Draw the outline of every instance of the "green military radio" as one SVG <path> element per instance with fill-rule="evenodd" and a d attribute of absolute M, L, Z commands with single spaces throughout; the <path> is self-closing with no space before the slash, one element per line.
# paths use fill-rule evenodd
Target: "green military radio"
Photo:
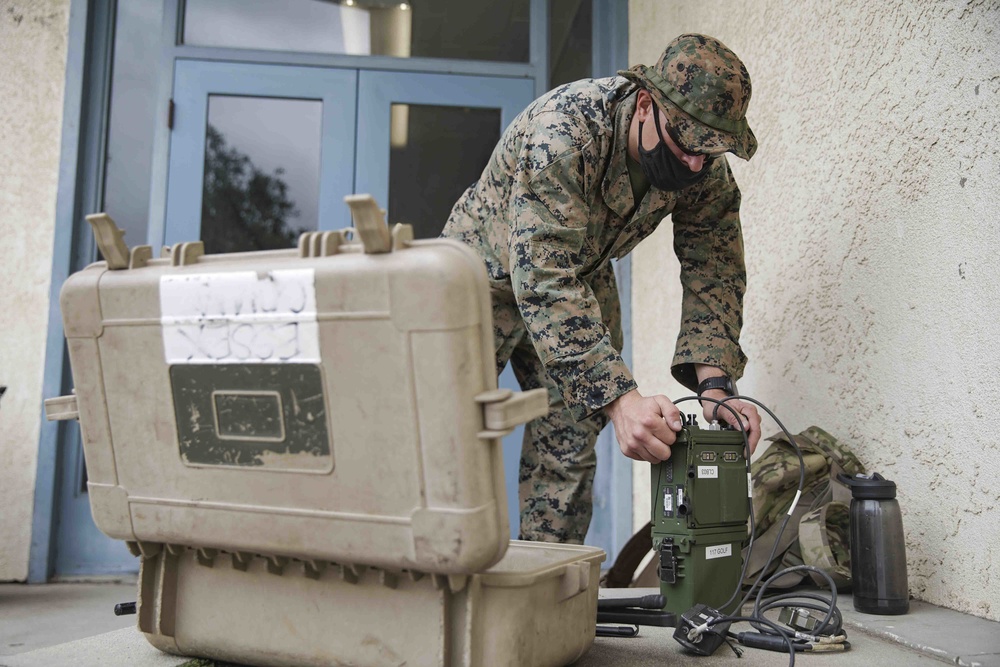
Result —
<path fill-rule="evenodd" d="M 671 458 L 651 467 L 652 499 L 652 543 L 659 565 L 660 589 L 666 601 L 665 609 L 679 616 L 700 602 L 728 614 L 735 610 L 740 596 L 734 594 L 739 585 L 743 565 L 741 550 L 748 537 L 749 496 L 750 492 L 744 433 L 714 423 L 707 428 L 699 428 L 695 415 L 689 415 L 671 450 Z"/>

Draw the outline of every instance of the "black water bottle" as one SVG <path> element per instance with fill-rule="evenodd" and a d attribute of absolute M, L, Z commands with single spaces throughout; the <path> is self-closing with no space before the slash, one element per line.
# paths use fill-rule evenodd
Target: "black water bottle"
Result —
<path fill-rule="evenodd" d="M 854 608 L 863 613 L 887 615 L 906 614 L 909 607 L 909 599 L 904 534 L 900 507 L 896 498 L 896 484 L 879 474 L 850 476 L 840 473 L 839 480 L 851 487 L 853 497 L 850 509 L 850 551 Z"/>

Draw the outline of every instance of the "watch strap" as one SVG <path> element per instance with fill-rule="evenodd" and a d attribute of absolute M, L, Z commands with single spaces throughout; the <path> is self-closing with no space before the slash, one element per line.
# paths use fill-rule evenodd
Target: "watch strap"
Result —
<path fill-rule="evenodd" d="M 731 379 L 727 376 L 715 376 L 706 379 L 699 383 L 697 389 L 697 393 L 700 397 L 706 391 L 713 389 L 720 389 L 730 396 L 734 396 L 734 389 Z"/>

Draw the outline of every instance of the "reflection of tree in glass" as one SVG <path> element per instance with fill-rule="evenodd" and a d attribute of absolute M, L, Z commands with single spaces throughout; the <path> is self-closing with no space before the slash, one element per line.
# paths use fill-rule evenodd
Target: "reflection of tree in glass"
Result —
<path fill-rule="evenodd" d="M 247 155 L 228 145 L 222 133 L 210 124 L 207 129 L 204 187 L 202 206 L 202 239 L 207 253 L 221 253 L 294 247 L 303 229 L 293 229 L 287 219 L 298 217 L 299 212 L 288 196 L 288 185 L 281 177 L 285 169 L 277 168 L 272 176 L 257 168 Z"/>

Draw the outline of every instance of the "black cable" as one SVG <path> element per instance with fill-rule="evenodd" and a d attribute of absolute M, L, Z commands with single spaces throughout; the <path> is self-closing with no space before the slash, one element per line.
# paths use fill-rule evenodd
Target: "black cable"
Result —
<path fill-rule="evenodd" d="M 827 635 L 834 636 L 840 634 L 842 627 L 842 618 L 836 604 L 837 600 L 837 594 L 835 582 L 829 574 L 818 568 L 808 565 L 800 565 L 787 568 L 776 573 L 769 578 L 760 589 L 755 602 L 753 616 L 757 618 L 763 618 L 763 613 L 772 609 L 787 607 L 808 608 L 826 612 L 825 616 L 816 628 L 806 633 L 814 636 Z M 818 594 L 794 592 L 778 595 L 768 599 L 762 607 L 764 593 L 771 584 L 779 577 L 797 571 L 805 571 L 818 573 L 825 578 L 830 587 L 831 597 L 828 599 Z M 794 599 L 810 599 L 825 602 L 827 606 L 823 607 L 811 603 L 791 604 Z M 765 628 L 761 628 L 752 622 L 751 624 L 762 633 L 771 634 Z"/>
<path fill-rule="evenodd" d="M 786 607 L 809 608 L 826 613 L 822 621 L 813 630 L 806 634 L 813 636 L 836 636 L 842 633 L 842 617 L 836 604 L 837 596 L 835 584 L 829 574 L 808 564 L 786 568 L 775 573 L 764 582 L 757 595 L 752 615 L 748 620 L 753 627 L 763 634 L 780 636 L 788 646 L 790 654 L 789 666 L 793 667 L 795 650 L 786 632 L 763 615 L 765 611 Z M 767 413 L 777 424 L 796 453 L 799 463 L 799 482 L 796 496 L 785 515 L 766 563 L 755 581 L 740 604 L 740 609 L 748 601 L 773 561 L 777 546 L 793 510 L 804 489 L 805 477 L 805 465 L 801 450 L 788 430 L 771 410 L 755 399 L 738 395 L 721 400 L 722 405 L 731 400 L 741 400 L 755 404 Z M 764 593 L 772 583 L 782 576 L 797 571 L 817 572 L 826 579 L 831 591 L 831 598 L 827 599 L 817 594 L 807 593 L 788 593 L 772 597 L 762 604 Z M 794 605 L 790 602 L 797 599 L 811 599 L 826 603 L 825 607 L 808 603 Z M 713 418 L 718 414 L 718 405 L 714 411 Z"/>
<path fill-rule="evenodd" d="M 796 650 L 790 635 L 774 622 L 762 617 L 758 618 L 742 616 L 727 616 L 712 620 L 706 624 L 709 627 L 722 623 L 749 622 L 759 622 L 768 625 L 777 632 L 769 633 L 782 638 L 787 646 L 789 651 L 789 667 L 794 667 Z"/>
<path fill-rule="evenodd" d="M 801 450 L 788 430 L 771 410 L 755 399 L 740 394 L 723 399 L 719 402 L 722 406 L 727 402 L 733 400 L 747 401 L 756 405 L 766 412 L 777 424 L 795 451 L 799 462 L 799 482 L 796 496 L 788 510 L 778 532 L 771 552 L 768 559 L 757 578 L 739 605 L 740 610 L 752 596 L 754 589 L 760 582 L 772 562 L 782 535 L 793 510 L 799 499 L 804 488 L 805 478 L 805 465 Z M 718 414 L 718 405 L 714 411 L 713 418 Z M 747 562 L 751 553 L 748 551 Z M 742 424 L 742 418 L 737 420 Z"/>
<path fill-rule="evenodd" d="M 835 636 L 841 634 L 843 627 L 843 619 L 841 613 L 833 600 L 814 593 L 808 593 L 799 591 L 770 597 L 763 601 L 759 609 L 761 614 L 775 609 L 788 608 L 813 610 L 825 614 L 832 609 L 832 615 L 829 622 L 825 624 L 821 622 L 812 630 L 802 630 L 805 634 Z M 824 604 L 818 604 L 805 601 L 811 599 L 816 600 Z"/>

